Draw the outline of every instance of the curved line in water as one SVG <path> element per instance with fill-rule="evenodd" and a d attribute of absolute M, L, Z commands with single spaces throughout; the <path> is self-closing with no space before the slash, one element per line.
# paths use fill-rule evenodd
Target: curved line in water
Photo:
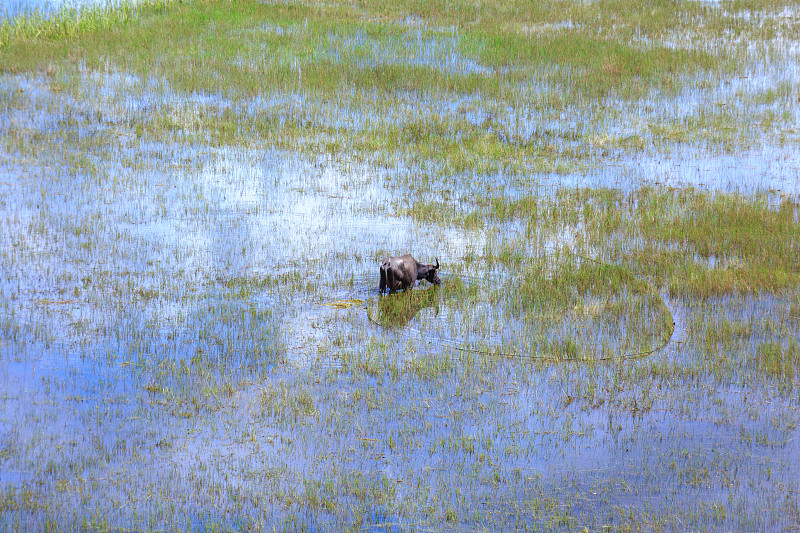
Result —
<path fill-rule="evenodd" d="M 456 345 L 456 338 L 438 339 L 438 343 L 445 344 L 456 350 L 464 352 L 499 357 L 523 359 L 546 362 L 584 362 L 588 363 L 642 359 L 665 348 L 671 341 L 675 331 L 674 317 L 660 292 L 656 290 L 649 282 L 637 277 L 627 268 L 573 253 L 572 255 L 586 261 L 594 262 L 610 268 L 621 269 L 637 281 L 644 284 L 658 295 L 663 310 L 669 320 L 671 327 L 669 333 L 662 343 L 648 350 L 619 355 L 588 359 L 578 359 L 567 357 L 536 355 L 518 352 L 506 352 L 499 350 L 485 350 L 460 346 Z M 377 297 L 377 287 L 372 287 L 370 298 L 365 298 L 366 304 L 365 308 L 368 320 L 372 323 L 385 329 L 394 328 L 416 333 L 415 337 L 431 344 L 422 331 L 406 326 L 393 326 L 381 323 L 370 314 L 370 301 Z M 477 284 L 485 280 L 471 276 L 461 275 L 443 277 L 447 279 L 459 279 L 467 285 Z"/>

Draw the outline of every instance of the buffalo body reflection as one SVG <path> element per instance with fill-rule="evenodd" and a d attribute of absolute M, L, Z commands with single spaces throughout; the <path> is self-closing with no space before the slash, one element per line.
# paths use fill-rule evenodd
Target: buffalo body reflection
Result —
<path fill-rule="evenodd" d="M 437 315 L 439 311 L 438 286 L 434 286 L 426 290 L 416 290 L 393 294 L 386 296 L 379 296 L 377 304 L 377 316 L 374 320 L 385 327 L 402 327 L 409 323 L 421 309 L 434 307 Z"/>

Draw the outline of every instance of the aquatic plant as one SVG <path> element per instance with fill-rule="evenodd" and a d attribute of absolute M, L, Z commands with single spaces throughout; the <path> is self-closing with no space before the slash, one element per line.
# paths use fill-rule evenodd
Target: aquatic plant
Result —
<path fill-rule="evenodd" d="M 797 56 L 790 51 L 800 32 L 793 2 L 368 2 L 221 2 L 197 0 L 104 6 L 0 21 L 0 530 L 236 529 L 261 530 L 453 529 L 530 530 L 789 530 L 798 528 L 797 500 L 798 260 Z M 442 259 L 442 286 L 377 297 L 379 260 L 405 252 Z"/>

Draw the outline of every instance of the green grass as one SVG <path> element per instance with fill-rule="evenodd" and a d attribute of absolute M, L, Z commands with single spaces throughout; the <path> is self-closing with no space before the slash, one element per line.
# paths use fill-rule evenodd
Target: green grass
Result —
<path fill-rule="evenodd" d="M 262 410 L 262 415 L 273 417 L 280 423 L 289 424 L 296 424 L 301 422 L 310 415 L 314 413 L 314 398 L 307 389 L 295 387 L 282 381 L 274 385 L 270 385 L 259 392 L 259 404 Z"/>
<path fill-rule="evenodd" d="M 686 31 L 693 17 L 728 21 L 726 14 L 692 4 L 605 2 L 576 5 L 551 2 L 505 6 L 456 2 L 428 7 L 413 4 L 353 6 L 345 3 L 268 5 L 253 1 L 229 3 L 197 0 L 190 2 L 148 2 L 115 10 L 103 8 L 2 22 L 0 29 L 0 72 L 45 72 L 52 90 L 75 92 L 83 72 L 117 72 L 135 76 L 140 91 L 153 80 L 180 93 L 218 95 L 222 101 L 173 109 L 158 105 L 153 113 L 131 119 L 134 135 L 162 141 L 257 146 L 362 158 L 390 167 L 399 157 L 411 165 L 436 163 L 436 174 L 509 172 L 530 173 L 565 173 L 597 165 L 599 149 L 635 153 L 652 149 L 667 150 L 677 142 L 703 142 L 731 150 L 756 144 L 760 135 L 785 137 L 793 118 L 768 107 L 792 97 L 786 81 L 760 95 L 737 94 L 738 109 L 721 108 L 711 100 L 684 117 L 644 116 L 645 128 L 636 119 L 650 97 L 677 97 L 687 91 L 687 80 L 698 77 L 716 86 L 730 75 L 730 58 L 713 47 L 685 47 L 662 44 L 674 32 Z M 480 98 L 487 117 L 479 123 L 469 118 L 469 104 L 450 110 L 418 107 L 419 115 L 398 119 L 397 112 L 407 104 L 409 96 L 430 102 Z M 38 145 L 37 133 L 13 127 L 4 140 L 14 150 Z M 581 110 L 591 119 L 566 130 L 549 125 L 561 115 Z M 337 123 L 336 116 L 351 113 L 363 115 L 358 130 Z M 621 132 L 607 132 L 608 124 L 628 124 Z M 266 100 L 265 106 L 249 107 L 255 96 Z M 408 17 L 423 17 L 420 25 L 408 24 Z"/>
<path fill-rule="evenodd" d="M 457 22 L 462 27 L 455 33 L 434 26 L 448 15 L 433 9 L 429 28 L 421 29 L 384 21 L 363 22 L 365 13 L 348 5 L 265 5 L 259 2 L 237 2 L 235 10 L 225 2 L 198 2 L 185 3 L 156 2 L 117 10 L 99 9 L 78 13 L 67 11 L 48 19 L 21 19 L 4 23 L 0 30 L 0 70 L 12 73 L 80 62 L 90 69 L 108 69 L 167 80 L 171 87 L 188 92 L 220 93 L 233 99 L 296 91 L 329 97 L 355 90 L 394 94 L 401 92 L 474 94 L 516 100 L 519 83 L 546 81 L 557 91 L 568 90 L 572 97 L 596 99 L 612 92 L 624 97 L 638 98 L 647 95 L 643 88 L 678 83 L 677 75 L 714 66 L 714 58 L 710 54 L 624 43 L 614 39 L 587 38 L 580 31 L 566 30 L 554 34 L 529 35 L 496 27 L 498 20 L 485 10 L 478 26 L 471 26 L 468 17 Z M 454 40 L 459 53 L 488 72 L 461 73 L 431 64 L 408 64 L 407 58 L 422 57 L 430 44 L 441 43 L 445 50 L 451 49 Z M 562 4 L 554 3 L 538 14 L 527 13 L 526 17 L 560 21 Z M 370 5 L 371 11 L 379 21 L 377 6 Z M 133 46 L 139 51 L 134 55 L 128 53 Z M 492 15 L 504 18 L 502 10 Z"/>
<path fill-rule="evenodd" d="M 439 295 L 439 288 L 435 286 L 422 290 L 409 290 L 379 298 L 377 305 L 377 315 L 372 318 L 380 324 L 389 327 L 401 327 L 407 324 L 421 311 L 427 308 L 432 308 L 438 311 Z"/>
<path fill-rule="evenodd" d="M 706 259 L 713 257 L 723 263 L 740 260 L 772 270 L 794 273 L 800 272 L 800 242 L 798 235 L 800 207 L 795 199 L 784 198 L 776 205 L 765 195 L 716 194 L 712 195 L 699 191 L 688 190 L 672 194 L 655 193 L 651 191 L 642 191 L 637 199 L 636 214 L 642 234 L 648 240 L 682 244 L 687 252 L 691 251 Z M 664 212 L 678 215 L 664 217 Z"/>
<path fill-rule="evenodd" d="M 5 364 L 37 369 L 30 387 L 19 393 L 11 371 L 1 411 L 12 428 L 0 448 L 0 465 L 11 480 L 0 493 L 0 509 L 9 528 L 170 529 L 202 523 L 212 529 L 362 529 L 395 522 L 402 528 L 601 530 L 796 528 L 796 497 L 782 489 L 796 477 L 796 466 L 785 458 L 795 440 L 800 265 L 797 197 L 641 186 L 634 164 L 694 151 L 700 159 L 765 145 L 792 148 L 797 100 L 781 50 L 797 36 L 797 22 L 780 14 L 790 2 L 600 2 L 419 2 L 267 4 L 260 2 L 156 2 L 0 22 L 0 116 L 7 177 L 0 181 L 0 212 L 11 243 L 0 248 L 6 282 L 0 328 Z M 446 259 L 442 286 L 374 296 L 379 260 L 403 247 Z M 575 187 L 596 173 L 620 179 L 618 186 Z M 307 197 L 315 223 L 300 208 Z M 674 331 L 680 336 L 654 353 Z"/>
<path fill-rule="evenodd" d="M 127 26 L 138 17 L 141 7 L 128 3 L 123 3 L 118 6 L 106 5 L 91 5 L 81 9 L 67 6 L 52 14 L 44 14 L 36 11 L 0 21 L 0 50 L 12 46 L 22 49 L 26 45 L 70 41 L 88 34 L 105 31 L 114 31 Z M 170 0 L 147 0 L 140 3 L 152 9 L 162 9 Z M 21 56 L 30 61 L 31 56 L 25 53 Z"/>
<path fill-rule="evenodd" d="M 782 382 L 798 383 L 798 378 L 800 375 L 800 349 L 796 341 L 792 340 L 786 344 L 775 342 L 765 342 L 758 345 L 757 352 L 757 356 L 755 361 L 758 368 L 770 376 L 778 378 Z"/>
<path fill-rule="evenodd" d="M 520 274 L 521 282 L 514 294 L 512 307 L 520 312 L 535 308 L 555 307 L 560 308 L 572 307 L 577 304 L 578 298 L 590 295 L 600 298 L 617 295 L 624 290 L 648 292 L 648 286 L 634 277 L 628 270 L 606 264 L 583 260 L 579 257 L 567 256 L 562 258 L 533 261 Z"/>
<path fill-rule="evenodd" d="M 579 249 L 610 249 L 614 261 L 652 279 L 659 286 L 668 286 L 671 294 L 703 297 L 740 292 L 751 293 L 784 291 L 797 285 L 800 278 L 800 206 L 795 198 L 784 197 L 774 201 L 769 194 L 710 193 L 692 189 L 668 190 L 645 187 L 627 195 L 612 189 L 562 189 L 555 198 L 528 196 L 513 200 L 486 197 L 474 199 L 477 209 L 456 208 L 450 204 L 418 201 L 404 212 L 415 219 L 469 229 L 487 227 L 499 222 L 520 221 L 527 225 L 526 235 L 530 236 L 580 226 L 576 243 Z M 565 279 L 565 286 L 571 286 L 584 277 Z M 534 263 L 534 270 L 544 268 Z"/>

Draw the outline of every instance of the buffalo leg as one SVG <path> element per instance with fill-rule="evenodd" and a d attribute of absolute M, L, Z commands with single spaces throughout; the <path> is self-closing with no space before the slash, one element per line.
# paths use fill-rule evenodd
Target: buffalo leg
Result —
<path fill-rule="evenodd" d="M 380 269 L 379 294 L 383 294 L 385 290 L 387 287 L 387 276 L 386 269 L 382 267 Z"/>

